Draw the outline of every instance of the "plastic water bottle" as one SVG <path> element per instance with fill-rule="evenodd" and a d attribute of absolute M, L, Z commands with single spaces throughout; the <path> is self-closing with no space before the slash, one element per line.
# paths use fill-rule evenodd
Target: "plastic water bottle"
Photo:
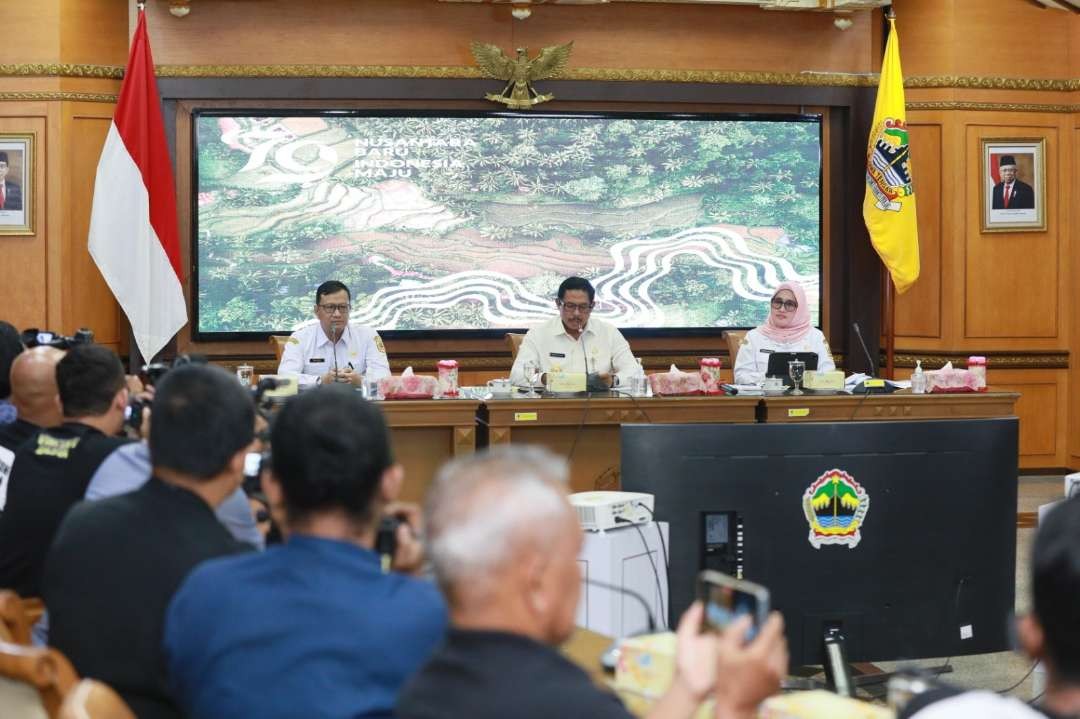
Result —
<path fill-rule="evenodd" d="M 641 358 L 635 358 L 638 366 L 636 374 L 631 378 L 630 387 L 630 392 L 633 397 L 642 397 L 646 395 L 646 390 L 647 384 Z"/>
<path fill-rule="evenodd" d="M 925 374 L 921 366 L 921 360 L 917 360 L 917 365 L 915 370 L 911 377 L 911 392 L 914 394 L 926 394 L 927 382 Z"/>

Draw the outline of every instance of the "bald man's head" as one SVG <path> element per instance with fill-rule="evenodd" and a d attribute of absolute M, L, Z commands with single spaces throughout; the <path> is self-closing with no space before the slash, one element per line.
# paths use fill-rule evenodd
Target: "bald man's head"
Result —
<path fill-rule="evenodd" d="M 58 389 L 56 379 L 56 366 L 64 355 L 63 351 L 55 348 L 42 346 L 30 349 L 20 354 L 12 364 L 10 378 L 12 388 L 11 401 L 17 410 L 19 418 L 41 427 L 51 427 L 61 424 L 62 415 L 58 399 Z"/>

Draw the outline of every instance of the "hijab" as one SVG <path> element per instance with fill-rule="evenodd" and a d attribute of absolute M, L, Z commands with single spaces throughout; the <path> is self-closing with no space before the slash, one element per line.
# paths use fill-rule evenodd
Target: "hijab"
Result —
<path fill-rule="evenodd" d="M 766 323 L 760 327 L 761 332 L 771 340 L 784 344 L 790 344 L 803 338 L 811 330 L 810 313 L 804 289 L 799 283 L 787 281 L 780 284 L 773 293 L 773 297 L 781 291 L 786 289 L 793 293 L 798 306 L 793 316 L 785 326 L 777 325 L 770 307 Z"/>

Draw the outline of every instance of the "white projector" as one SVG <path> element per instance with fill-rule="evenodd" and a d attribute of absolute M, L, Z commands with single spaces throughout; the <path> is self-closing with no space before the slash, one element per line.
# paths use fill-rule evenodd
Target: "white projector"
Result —
<path fill-rule="evenodd" d="M 610 491 L 591 491 L 571 494 L 568 498 L 578 514 L 579 520 L 584 530 L 602 532 L 624 526 L 635 524 L 646 524 L 651 521 L 654 504 L 654 495 L 645 493 Z"/>

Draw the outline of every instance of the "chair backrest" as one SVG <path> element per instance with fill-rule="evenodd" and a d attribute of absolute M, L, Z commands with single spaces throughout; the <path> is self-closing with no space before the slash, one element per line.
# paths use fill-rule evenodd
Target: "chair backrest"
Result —
<path fill-rule="evenodd" d="M 107 685 L 97 680 L 83 679 L 65 696 L 59 712 L 59 719 L 135 719 L 135 715 L 119 695 Z"/>
<path fill-rule="evenodd" d="M 0 590 L 0 640 L 17 644 L 31 645 L 31 622 L 28 616 L 24 602 L 13 590 Z"/>
<path fill-rule="evenodd" d="M 746 330 L 725 330 L 722 334 L 723 339 L 726 341 L 730 358 L 730 367 L 734 368 L 739 348 L 747 332 Z"/>
<path fill-rule="evenodd" d="M 276 360 L 279 364 L 283 353 L 289 337 L 288 335 L 270 335 L 269 340 L 274 348 Z"/>
<path fill-rule="evenodd" d="M 525 336 L 524 334 L 518 333 L 506 333 L 504 338 L 510 350 L 512 357 L 512 362 L 515 361 Z"/>
<path fill-rule="evenodd" d="M 57 650 L 49 648 L 25 646 L 0 641 L 0 677 L 22 683 L 36 689 L 45 712 L 49 719 L 57 719 L 63 699 L 77 683 L 77 674 L 68 660 Z M 0 697 L 0 706 L 7 706 L 6 701 Z"/>

